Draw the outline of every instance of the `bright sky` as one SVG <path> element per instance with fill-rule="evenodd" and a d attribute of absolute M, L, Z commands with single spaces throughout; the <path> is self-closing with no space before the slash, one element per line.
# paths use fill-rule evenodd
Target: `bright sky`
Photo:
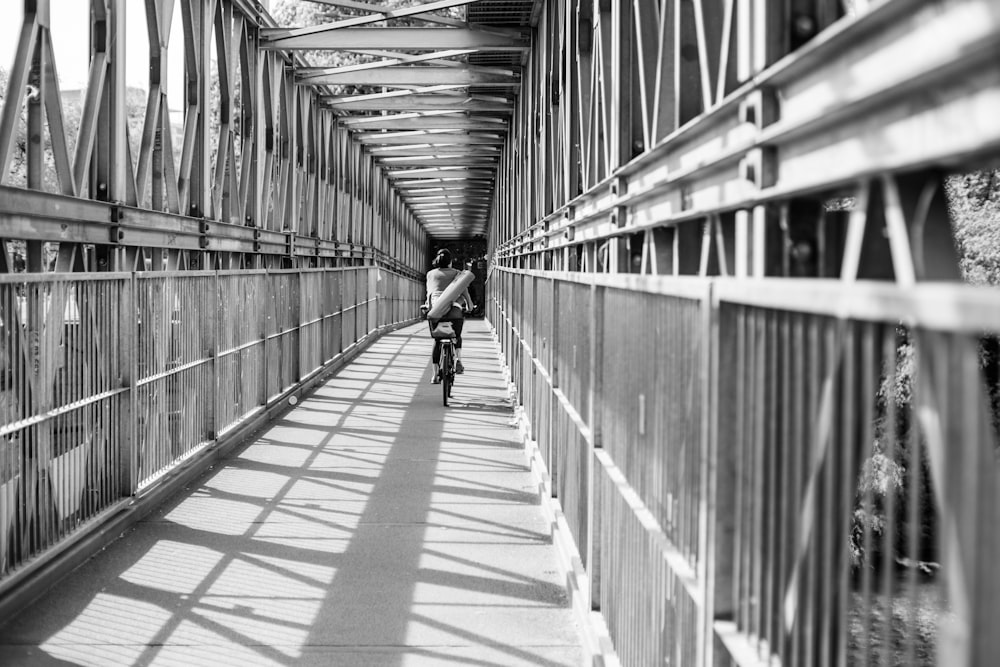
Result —
<path fill-rule="evenodd" d="M 56 67 L 59 77 L 61 91 L 85 88 L 89 64 L 90 0 L 51 0 L 52 30 Z M 126 79 L 129 86 L 148 89 L 148 42 L 144 3 L 131 0 L 126 5 L 127 44 Z M 171 108 L 182 107 L 183 57 L 183 33 L 180 8 L 176 6 L 173 18 L 169 54 L 168 96 Z M 12 66 L 23 18 L 23 2 L 19 0 L 0 0 L 4 6 L 3 19 L 0 23 L 0 65 L 9 71 Z"/>

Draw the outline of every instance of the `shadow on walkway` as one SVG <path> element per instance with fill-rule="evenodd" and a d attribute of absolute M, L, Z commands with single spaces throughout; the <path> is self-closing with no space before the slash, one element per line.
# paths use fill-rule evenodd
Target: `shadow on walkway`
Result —
<path fill-rule="evenodd" d="M 485 323 L 471 320 L 465 347 L 466 373 L 458 377 L 452 407 L 442 408 L 439 386 L 428 384 L 430 340 L 422 323 L 384 337 L 264 433 L 66 579 L 0 631 L 0 665 L 168 665 L 579 665 L 582 651 L 536 495 L 515 430 L 495 352 Z"/>

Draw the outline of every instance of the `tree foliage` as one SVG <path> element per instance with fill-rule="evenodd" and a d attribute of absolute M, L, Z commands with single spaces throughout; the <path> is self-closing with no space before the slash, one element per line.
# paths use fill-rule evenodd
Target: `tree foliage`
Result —
<path fill-rule="evenodd" d="M 1000 285 L 1000 168 L 982 170 L 951 176 L 946 183 L 946 193 L 963 275 L 968 283 L 983 285 Z"/>

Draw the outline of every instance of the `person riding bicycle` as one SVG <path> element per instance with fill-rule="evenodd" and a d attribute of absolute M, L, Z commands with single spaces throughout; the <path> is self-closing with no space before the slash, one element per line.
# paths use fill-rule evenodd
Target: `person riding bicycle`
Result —
<path fill-rule="evenodd" d="M 426 275 L 426 286 L 427 296 L 424 306 L 429 310 L 442 293 L 461 272 L 457 269 L 451 268 L 452 254 L 448 249 L 441 249 L 434 258 L 433 267 Z M 464 321 L 463 304 L 470 312 L 474 306 L 467 288 L 457 301 L 453 302 L 449 311 L 441 318 L 427 318 L 431 332 L 441 322 L 450 321 L 455 332 L 456 373 L 463 373 L 464 369 L 461 359 L 462 339 L 461 335 Z M 433 371 L 431 382 L 436 384 L 441 382 L 440 370 L 441 341 L 436 338 L 432 354 Z"/>

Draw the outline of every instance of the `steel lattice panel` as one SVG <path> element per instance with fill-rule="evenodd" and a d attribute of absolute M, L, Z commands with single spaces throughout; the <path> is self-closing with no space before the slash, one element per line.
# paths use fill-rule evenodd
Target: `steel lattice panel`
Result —
<path fill-rule="evenodd" d="M 468 22 L 495 25 L 526 27 L 530 25 L 535 4 L 534 0 L 514 0 L 512 1 L 480 2 L 468 6 L 467 14 Z"/>

